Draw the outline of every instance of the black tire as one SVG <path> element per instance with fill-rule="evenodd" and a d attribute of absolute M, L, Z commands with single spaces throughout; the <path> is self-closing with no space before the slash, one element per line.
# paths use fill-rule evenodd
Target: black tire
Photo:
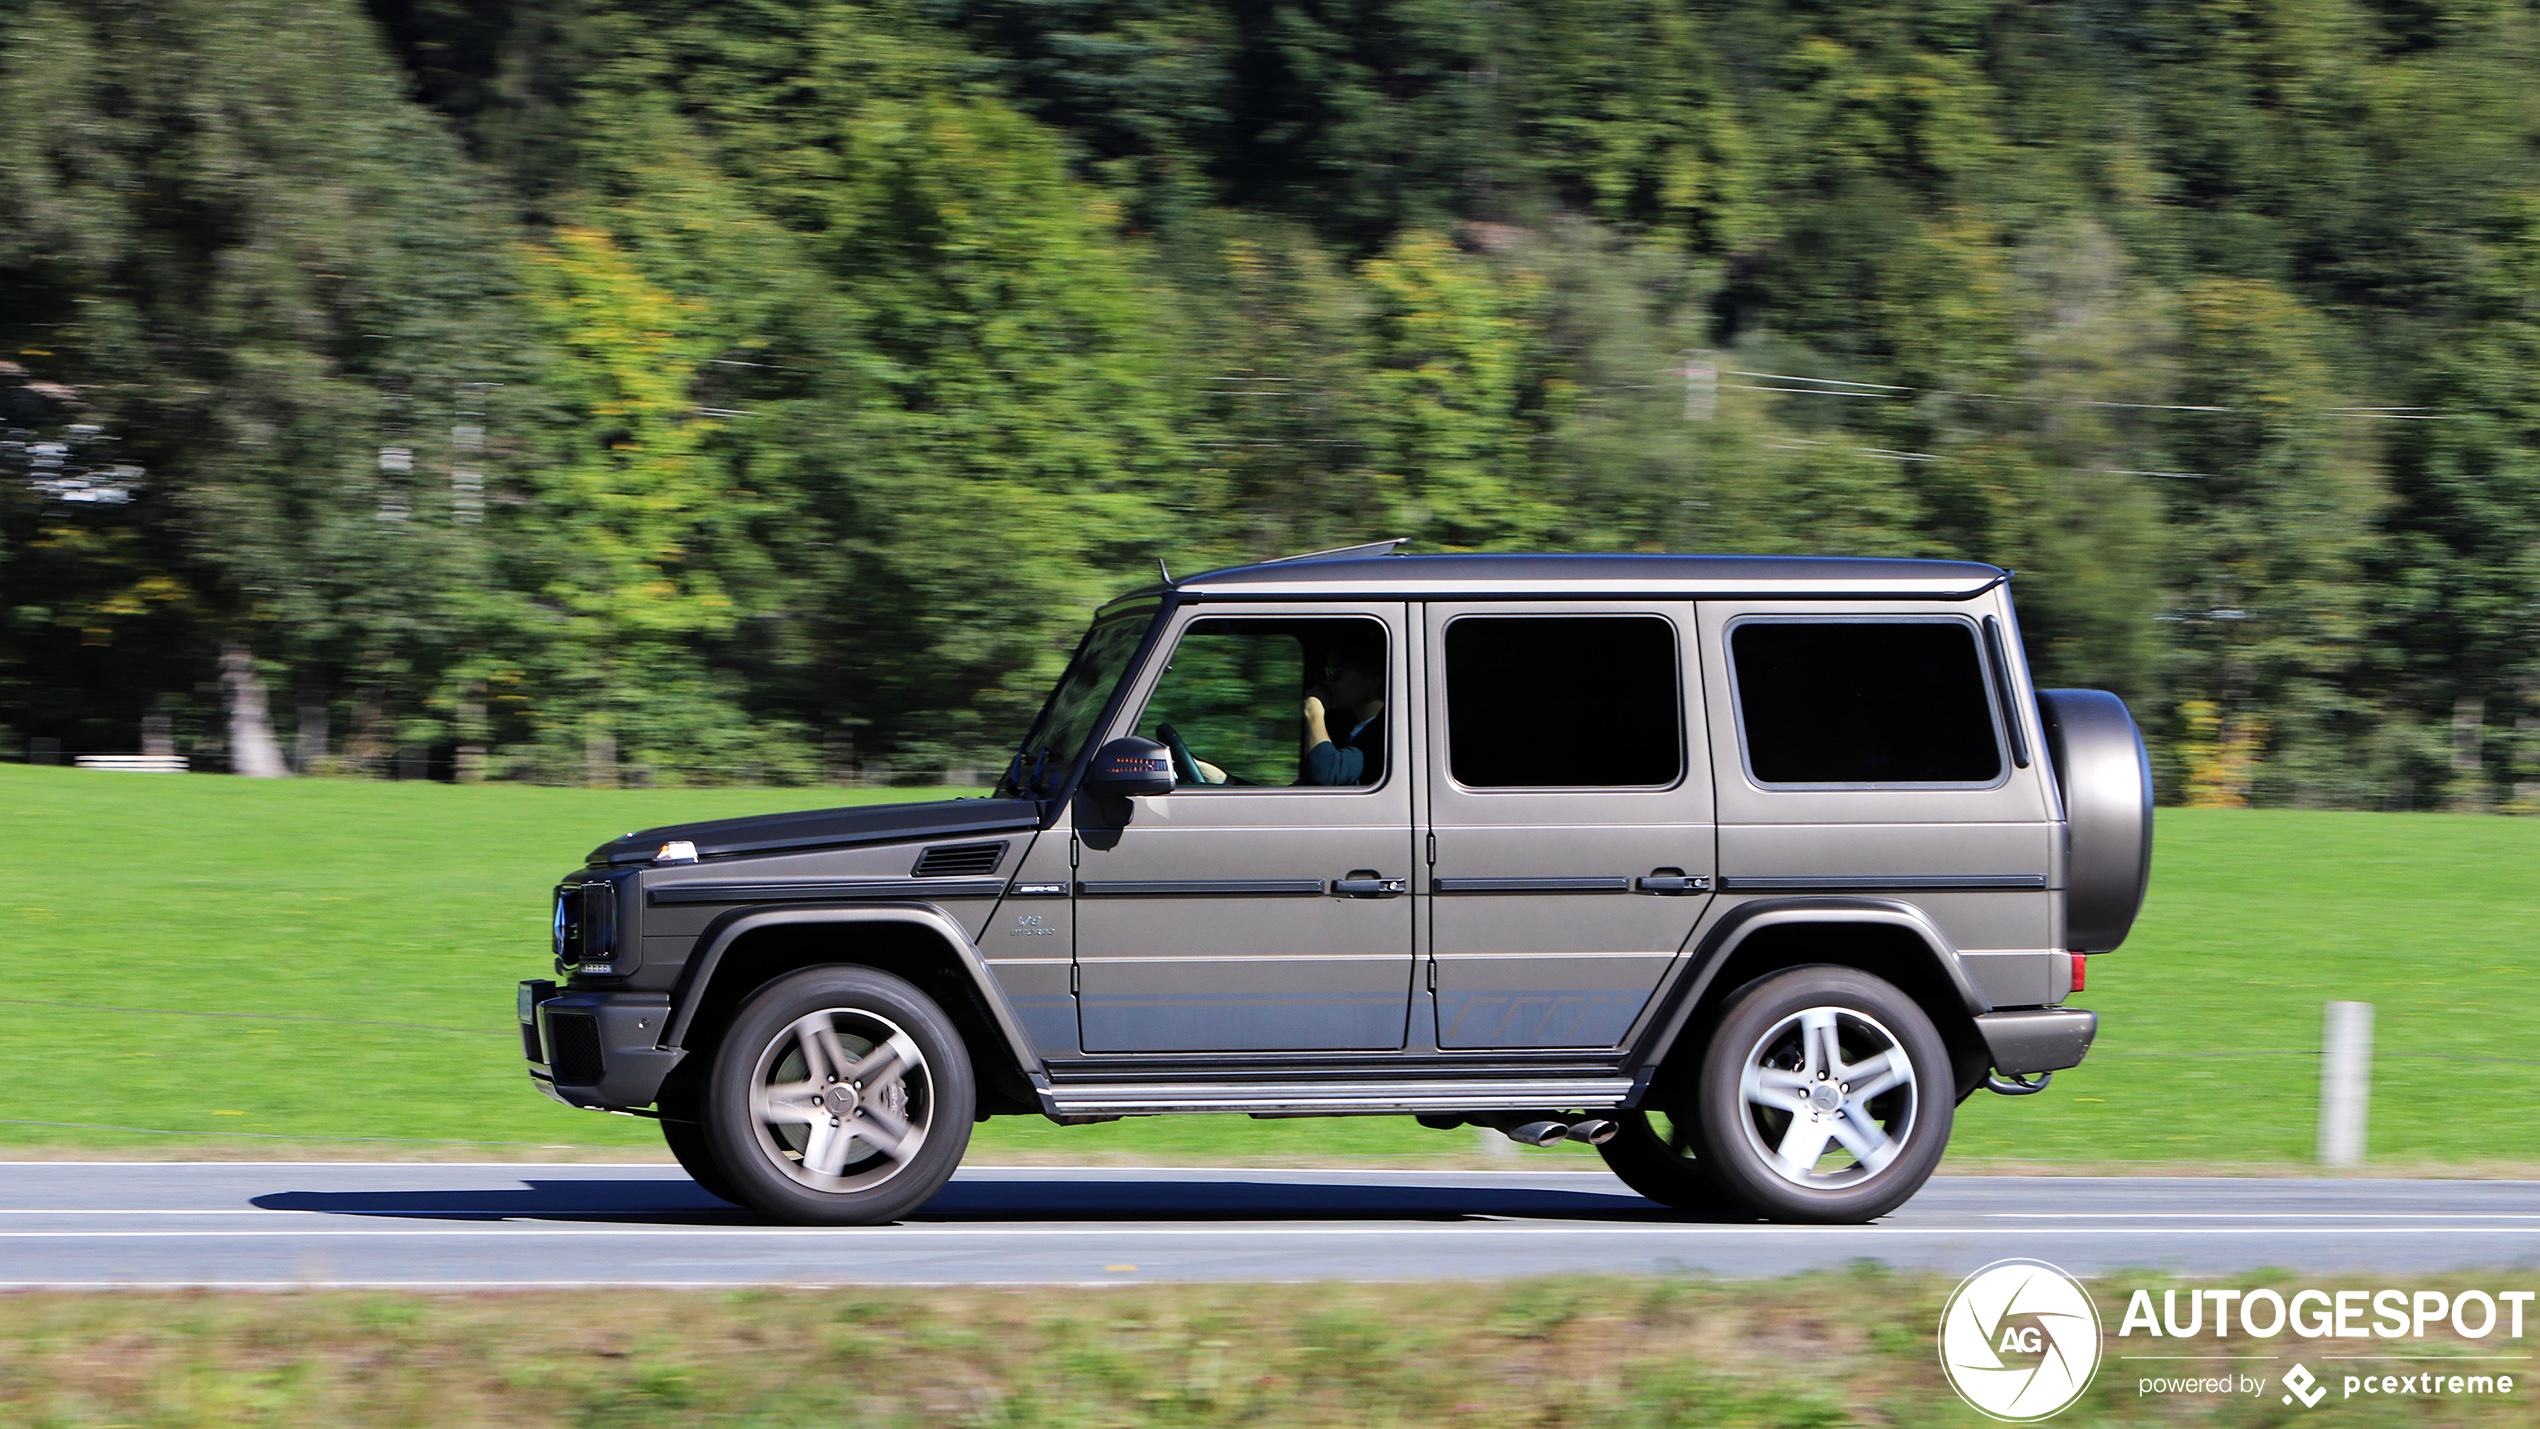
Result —
<path fill-rule="evenodd" d="M 658 1124 L 668 1147 L 680 1165 L 703 1190 L 727 1202 L 741 1205 L 741 1198 L 714 1160 L 703 1127 L 696 1121 L 697 1107 L 694 1097 L 680 1103 L 665 1097 L 659 1109 L 664 1114 Z"/>
<path fill-rule="evenodd" d="M 1946 1047 L 1928 1015 L 1897 987 L 1864 971 L 1813 964 L 1766 975 L 1730 994 L 1700 1052 L 1690 1105 L 1694 1156 L 1726 1198 L 1768 1220 L 1814 1223 L 1863 1223 L 1890 1212 L 1919 1190 L 1940 1161 L 1951 1127 L 1956 1085 Z"/>
<path fill-rule="evenodd" d="M 976 1100 L 972 1070 L 961 1037 L 938 1007 L 912 984 L 889 974 L 863 967 L 833 966 L 803 970 L 771 983 L 746 1000 L 716 1048 L 700 1107 L 704 1145 L 737 1201 L 788 1223 L 825 1225 L 878 1225 L 922 1206 L 949 1179 L 965 1151 Z"/>
<path fill-rule="evenodd" d="M 1612 1139 L 1596 1148 L 1610 1170 L 1634 1191 L 1650 1200 L 1687 1212 L 1704 1213 L 1736 1208 L 1719 1188 L 1708 1166 L 1696 1160 L 1690 1112 L 1678 1097 L 1658 1093 L 1659 1107 L 1616 1113 L 1618 1130 Z"/>

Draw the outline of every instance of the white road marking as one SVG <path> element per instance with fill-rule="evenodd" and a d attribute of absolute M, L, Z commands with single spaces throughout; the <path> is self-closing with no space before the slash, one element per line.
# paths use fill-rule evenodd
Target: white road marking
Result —
<path fill-rule="evenodd" d="M 423 1219 L 498 1219 L 517 1222 L 569 1217 L 744 1215 L 742 1209 L 719 1206 L 696 1206 L 517 1212 L 471 1211 L 351 1212 L 312 1207 L 92 1208 L 0 1208 L 0 1217 L 63 1216 L 242 1216 L 358 1218 L 376 1216 Z M 2126 1220 L 2193 1221 L 2269 1220 L 2305 1223 L 2317 1229 L 2356 1229 L 2339 1223 L 2354 1221 L 2540 1222 L 2540 1213 L 2494 1212 L 2234 1212 L 2130 1213 L 2089 1211 L 2064 1213 L 1982 1212 L 1990 1219 L 2053 1221 L 2062 1229 L 2099 1229 L 2094 1222 Z M 1520 1213 L 1458 1212 L 1465 1220 L 1541 1225 L 1549 1222 Z M 1763 1226 L 1744 1226 L 1737 1229 L 1777 1229 Z"/>
<path fill-rule="evenodd" d="M 2089 1274 L 2147 1262 L 2444 1266 L 2520 1262 L 2540 1250 L 2540 1183 L 2175 1179 L 1934 1182 L 1921 1204 L 1873 1226 L 1804 1226 L 1680 1220 L 1638 1201 L 1606 1171 L 1283 1168 L 965 1168 L 940 1211 L 896 1226 L 784 1226 L 703 1196 L 677 1168 L 657 1163 L 194 1163 L 191 1169 L 109 1161 L 110 1174 L 60 1163 L 0 1163 L 0 1268 L 0 1289 L 150 1290 L 194 1286 L 265 1292 L 336 1286 L 419 1291 L 515 1288 L 902 1285 L 1104 1285 L 1187 1279 L 1315 1283 L 1335 1278 L 1417 1281 L 1447 1276 L 1710 1265 L 1716 1273 L 1766 1274 L 1860 1258 L 1942 1268 L 2053 1241 Z M 576 1251 L 547 1241 L 598 1237 L 619 1243 Z M 1140 1263 L 1142 1275 L 1096 1274 L 1110 1261 Z M 1040 1182 L 1060 1193 L 1052 1206 L 1026 1205 Z M 2212 1211 L 2116 1211 L 2165 1201 Z M 1148 1181 L 1164 1200 L 1149 1197 L 1120 1191 Z M 1187 1214 L 1238 1198 L 1214 1219 Z M 1351 1186 L 1387 1192 L 1350 1198 Z M 206 1277 L 171 1275 L 194 1264 Z"/>
<path fill-rule="evenodd" d="M 1945 1235 L 1999 1236 L 2009 1232 L 1999 1226 L 1828 1226 L 1514 1223 L 1404 1224 L 1362 1225 L 1233 1223 L 1208 1227 L 1081 1224 L 971 1227 L 931 1224 L 866 1227 L 772 1227 L 620 1226 L 536 1223 L 507 1219 L 501 1222 L 429 1227 L 332 1227 L 301 1229 L 112 1230 L 0 1230 L 0 1241 L 58 1239 L 386 1238 L 589 1237 L 829 1238 L 840 1239 L 1041 1239 L 1064 1236 L 1211 1238 L 1281 1236 L 1324 1238 L 1340 1236 L 1435 1237 L 1578 1235 L 1606 1237 L 1788 1237 L 1901 1239 Z M 2204 1227 L 2066 1226 L 2068 1233 L 2104 1236 L 2197 1235 L 2314 1235 L 2331 1230 L 2354 1234 L 2462 1236 L 2530 1235 L 2524 1228 L 2479 1226 L 2226 1226 Z"/>
<path fill-rule="evenodd" d="M 2069 1221 L 2137 1219 L 2229 1220 L 2234 1219 L 2327 1220 L 2397 1219 L 2540 1220 L 2540 1213 L 2490 1212 L 2362 1212 L 2321 1211 L 2279 1212 L 2180 1212 L 2176 1213 L 2087 1211 L 2074 1213 L 1986 1212 L 1994 1218 Z"/>

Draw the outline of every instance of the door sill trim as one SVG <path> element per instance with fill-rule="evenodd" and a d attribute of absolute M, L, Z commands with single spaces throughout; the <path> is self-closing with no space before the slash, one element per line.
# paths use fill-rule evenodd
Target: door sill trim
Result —
<path fill-rule="evenodd" d="M 1220 1083 L 1060 1085 L 1042 1093 L 1046 1110 L 1055 1115 L 1128 1115 L 1185 1112 L 1279 1112 L 1349 1114 L 1441 1112 L 1511 1108 L 1609 1108 L 1625 1104 L 1635 1094 L 1635 1078 L 1508 1078 L 1347 1083 Z"/>

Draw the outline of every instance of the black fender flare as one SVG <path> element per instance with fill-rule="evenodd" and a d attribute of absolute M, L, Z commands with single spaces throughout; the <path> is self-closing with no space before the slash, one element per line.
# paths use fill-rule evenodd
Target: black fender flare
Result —
<path fill-rule="evenodd" d="M 666 1049 L 683 1048 L 692 1020 L 727 950 L 745 934 L 775 926 L 904 924 L 928 928 L 944 941 L 974 986 L 998 1033 L 1003 1037 L 1018 1069 L 1030 1080 L 1038 1081 L 1043 1063 L 1014 1017 L 975 943 L 957 921 L 933 904 L 859 904 L 851 906 L 800 906 L 735 909 L 710 923 L 671 991 L 673 1011 L 659 1044 Z"/>
<path fill-rule="evenodd" d="M 1887 926 L 1912 932 L 1971 1019 L 1994 1006 L 1969 978 L 1953 943 L 1926 911 L 1897 899 L 1854 897 L 1799 897 L 1752 900 L 1731 909 L 1702 935 L 1666 993 L 1629 1065 L 1638 1073 L 1654 1074 L 1665 1062 L 1718 975 L 1745 941 L 1765 929 L 1796 925 Z"/>

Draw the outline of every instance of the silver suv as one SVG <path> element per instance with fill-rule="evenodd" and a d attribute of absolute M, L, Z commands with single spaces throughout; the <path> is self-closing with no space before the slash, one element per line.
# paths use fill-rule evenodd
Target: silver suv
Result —
<path fill-rule="evenodd" d="M 524 982 L 518 1007 L 532 1079 L 565 1103 L 655 1115 L 679 1160 L 711 1191 L 792 1222 L 878 1223 L 919 1207 L 955 1170 L 975 1119 L 1033 1113 L 1067 1124 L 1179 1112 L 1415 1116 L 1428 1127 L 1486 1126 L 1528 1143 L 1589 1142 L 1635 1190 L 1677 1208 L 1799 1221 L 1867 1221 L 1911 1197 L 1942 1156 L 1956 1103 L 1980 1088 L 2026 1094 L 2086 1054 L 2096 1018 L 2063 1003 L 2083 985 L 2083 954 L 2116 948 L 2140 907 L 2148 866 L 2152 786 L 2137 729 L 2113 695 L 2030 688 L 2004 570 L 1944 561 L 1607 555 L 1389 555 L 1389 543 L 1163 580 L 1102 608 L 993 797 L 747 818 L 654 829 L 605 844 L 556 891 L 558 982 Z"/>

